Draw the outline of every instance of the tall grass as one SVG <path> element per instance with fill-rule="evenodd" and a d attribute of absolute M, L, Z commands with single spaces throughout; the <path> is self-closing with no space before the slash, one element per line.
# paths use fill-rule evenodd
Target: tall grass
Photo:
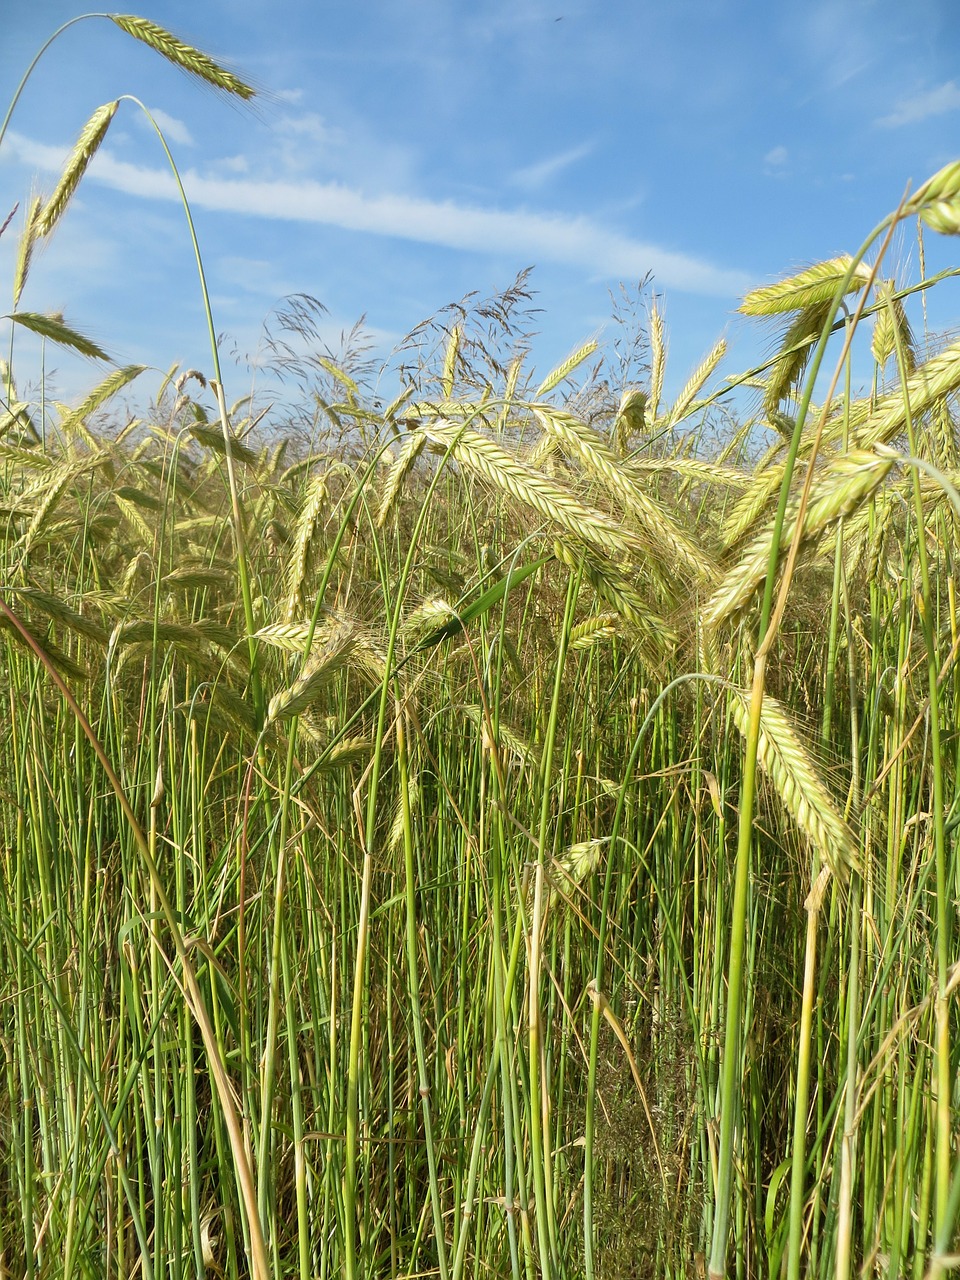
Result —
<path fill-rule="evenodd" d="M 908 328 L 907 298 L 932 283 L 886 280 L 878 238 L 905 215 L 954 231 L 957 169 L 950 166 L 883 222 L 868 248 L 747 296 L 746 314 L 781 316 L 786 336 L 771 364 L 709 389 L 724 351 L 718 344 L 665 405 L 663 319 L 650 309 L 648 375 L 618 386 L 590 343 L 543 379 L 528 374 L 515 324 L 523 290 L 417 330 L 402 353 L 403 387 L 388 410 L 377 409 L 359 371 L 317 355 L 323 417 L 312 441 L 280 436 L 228 407 L 221 375 L 170 374 L 145 420 L 112 430 L 108 404 L 144 370 L 111 371 L 75 409 L 20 399 L 8 366 L 0 434 L 0 684 L 8 730 L 0 739 L 0 1258 L 7 1273 L 40 1276 L 551 1276 L 937 1274 L 953 1265 L 958 1207 L 956 993 L 958 624 L 954 571 L 958 522 L 955 347 L 925 349 Z M 51 203 L 27 211 L 12 317 L 17 329 L 85 351 L 83 334 L 22 305 L 33 241 L 62 217 L 111 110 L 85 131 Z M 763 384 L 756 411 L 716 450 L 705 447 L 713 409 L 741 381 Z M 122 29 L 207 76 L 215 65 L 159 29 L 124 17 Z M 855 396 L 852 371 L 873 355 L 873 387 Z"/>

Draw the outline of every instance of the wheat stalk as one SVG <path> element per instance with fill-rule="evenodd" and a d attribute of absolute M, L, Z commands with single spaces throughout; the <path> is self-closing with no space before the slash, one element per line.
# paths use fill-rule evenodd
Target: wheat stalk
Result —
<path fill-rule="evenodd" d="M 598 344 L 597 340 L 592 340 L 576 350 L 564 361 L 547 375 L 545 379 L 538 386 L 534 395 L 534 399 L 540 399 L 554 389 L 576 369 L 585 360 L 597 350 Z"/>
<path fill-rule="evenodd" d="M 906 314 L 902 299 L 895 297 L 895 282 L 890 280 L 877 281 L 875 290 L 879 301 L 885 304 L 877 312 L 874 319 L 871 350 L 877 365 L 882 368 L 899 347 L 903 352 L 907 374 L 914 373 L 916 366 L 916 346 Z"/>
<path fill-rule="evenodd" d="M 303 508 L 295 529 L 293 552 L 288 566 L 285 616 L 288 623 L 292 620 L 303 604 L 303 587 L 307 570 L 310 548 L 315 532 L 320 513 L 329 496 L 326 473 L 320 472 L 311 477 L 308 483 Z"/>

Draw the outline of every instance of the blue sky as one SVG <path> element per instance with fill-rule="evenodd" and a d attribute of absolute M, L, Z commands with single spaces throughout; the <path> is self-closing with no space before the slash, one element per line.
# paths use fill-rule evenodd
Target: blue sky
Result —
<path fill-rule="evenodd" d="M 382 356 L 416 323 L 470 291 L 493 294 L 530 265 L 537 294 L 533 359 L 542 374 L 590 336 L 613 341 L 610 293 L 651 273 L 665 310 L 669 345 L 667 391 L 675 390 L 722 333 L 732 348 L 720 372 L 735 373 L 771 350 L 772 334 L 735 314 L 742 291 L 856 246 L 905 191 L 960 154 L 960 5 L 953 0 L 469 0 L 374 0 L 350 4 L 308 0 L 155 0 L 135 10 L 223 60 L 263 91 L 256 106 L 244 109 L 204 90 L 104 20 L 73 26 L 46 54 L 19 103 L 0 156 L 0 220 L 36 187 L 48 193 L 76 134 L 95 107 L 126 92 L 140 97 L 164 128 L 192 200 L 219 328 L 243 352 L 256 352 L 263 319 L 286 293 L 309 292 L 329 308 L 324 333 L 332 348 L 362 314 Z M 132 103 L 125 103 L 66 218 L 35 264 L 21 305 L 28 310 L 60 310 L 125 363 L 211 367 L 191 250 L 159 144 Z M 59 23 L 85 10 L 64 0 L 7 0 L 0 60 L 3 107 L 36 50 Z M 57 394 L 74 397 L 97 379 L 90 366 L 47 354 Z M 958 286 L 950 281 L 930 303 L 933 328 L 955 325 Z M 905 278 L 916 271 L 916 241 L 909 228 L 895 245 L 889 266 Z M 927 273 L 953 264 L 955 244 L 927 233 Z M 0 240 L 0 276 L 11 281 L 17 220 Z M 250 374 L 226 363 L 228 400 L 250 389 Z M 20 377 L 38 367 L 23 341 Z"/>

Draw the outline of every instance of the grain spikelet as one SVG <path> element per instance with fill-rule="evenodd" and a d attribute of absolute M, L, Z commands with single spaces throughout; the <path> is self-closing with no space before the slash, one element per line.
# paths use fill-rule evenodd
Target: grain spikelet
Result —
<path fill-rule="evenodd" d="M 182 590 L 200 590 L 219 587 L 230 589 L 235 586 L 236 574 L 232 567 L 216 567 L 199 565 L 194 567 L 186 566 L 170 572 L 161 578 L 161 585 L 168 588 L 176 588 Z"/>
<path fill-rule="evenodd" d="M 80 405 L 61 418 L 60 429 L 66 435 L 71 435 L 75 429 L 106 402 L 139 376 L 144 371 L 145 366 L 131 365 L 114 370 L 105 378 L 88 394 Z"/>
<path fill-rule="evenodd" d="M 609 837 L 597 837 L 568 846 L 560 856 L 554 859 L 548 875 L 550 883 L 550 905 L 555 905 L 558 899 L 568 899 L 568 890 L 578 885 L 596 872 L 603 849 L 609 843 Z"/>
<path fill-rule="evenodd" d="M 460 325 L 455 325 L 451 331 L 445 350 L 440 382 L 442 394 L 445 399 L 450 399 L 453 394 L 463 329 Z"/>
<path fill-rule="evenodd" d="M 678 524 L 659 504 L 636 485 L 623 465 L 601 437 L 577 419 L 561 412 L 537 408 L 535 412 L 545 431 L 553 434 L 576 455 L 582 464 L 603 482 L 605 486 L 638 521 L 653 545 L 670 550 L 674 563 L 673 570 L 697 581 L 709 568 L 709 557 L 687 537 Z"/>
<path fill-rule="evenodd" d="M 126 521 L 136 533 L 145 548 L 153 548 L 157 532 L 156 526 L 148 521 L 141 512 L 137 504 L 119 492 L 114 492 L 113 497 L 114 502 Z"/>
<path fill-rule="evenodd" d="M 267 716 L 268 723 L 290 719 L 298 715 L 313 703 L 323 694 L 337 674 L 353 664 L 356 637 L 350 625 L 343 625 L 328 633 L 326 644 L 320 649 L 313 647 L 301 674 L 289 688 L 281 690 L 270 699 Z"/>
<path fill-rule="evenodd" d="M 458 618 L 456 610 L 444 598 L 432 597 L 423 601 L 407 615 L 402 624 L 402 632 L 416 638 L 436 631 Z"/>
<path fill-rule="evenodd" d="M 408 777 L 407 792 L 407 799 L 408 809 L 405 808 L 402 794 L 398 796 L 392 817 L 390 828 L 386 841 L 386 845 L 389 851 L 395 853 L 402 845 L 405 831 L 408 811 L 412 822 L 420 807 L 421 790 L 419 772 L 414 772 Z"/>
<path fill-rule="evenodd" d="M 742 314 L 753 316 L 777 315 L 831 302 L 852 261 L 850 255 L 842 255 L 814 265 L 793 276 L 749 292 L 744 298 L 739 309 Z M 858 290 L 869 279 L 870 269 L 863 263 L 859 263 L 846 292 Z"/>
<path fill-rule="evenodd" d="M 637 552 L 636 540 L 602 513 L 587 507 L 565 490 L 519 461 L 501 447 L 473 430 L 454 423 L 440 421 L 421 428 L 425 435 L 445 449 L 449 447 L 456 460 L 515 498 L 575 535 L 593 542 L 614 554 L 631 555 Z"/>
<path fill-rule="evenodd" d="M 866 449 L 881 443 L 889 444 L 904 428 L 906 419 L 906 400 L 909 404 L 911 415 L 915 419 L 929 410 L 939 401 L 960 389 L 960 342 L 954 342 L 938 355 L 927 361 L 908 378 L 903 388 L 880 400 L 871 414 L 858 426 L 857 435 L 859 443 Z"/>
<path fill-rule="evenodd" d="M 767 377 L 763 402 L 765 412 L 775 424 L 781 402 L 792 394 L 798 385 L 825 324 L 833 302 L 829 298 L 825 301 L 817 301 L 801 309 L 787 329 L 781 342 L 780 351 Z"/>
<path fill-rule="evenodd" d="M 773 501 L 782 483 L 784 468 L 782 462 L 759 470 L 745 492 L 737 499 L 728 516 L 723 528 L 723 548 L 727 550 L 737 545 L 751 530 Z"/>
<path fill-rule="evenodd" d="M 957 451 L 956 428 L 946 400 L 934 406 L 931 416 L 932 436 L 935 447 L 934 456 L 935 464 L 941 469 L 955 473 L 960 465 Z"/>
<path fill-rule="evenodd" d="M 688 479 L 716 485 L 742 489 L 751 484 L 752 477 L 746 473 L 735 468 L 712 462 L 693 458 L 669 457 L 655 460 L 639 458 L 630 461 L 630 471 L 636 473 L 672 473 Z"/>
<path fill-rule="evenodd" d="M 666 353 L 663 318 L 655 300 L 650 309 L 649 337 L 651 365 L 649 407 L 648 417 L 651 422 L 657 419 L 660 399 L 662 395 Z"/>
<path fill-rule="evenodd" d="M 576 350 L 564 361 L 549 373 L 536 390 L 534 399 L 540 399 L 554 389 L 570 375 L 585 360 L 597 350 L 598 344 L 597 340 L 592 340 Z"/>
<path fill-rule="evenodd" d="M 200 78 L 219 90 L 246 100 L 255 96 L 255 90 L 204 53 L 182 42 L 158 24 L 134 15 L 109 14 L 110 19 L 124 32 L 152 48 L 183 71 Z"/>
<path fill-rule="evenodd" d="M 571 630 L 568 648 L 572 651 L 584 650 L 590 648 L 599 641 L 611 638 L 617 634 L 618 616 L 613 613 L 606 612 L 595 615 L 574 626 Z"/>
<path fill-rule="evenodd" d="M 674 426 L 681 421 L 697 395 L 709 377 L 726 353 L 727 347 L 725 340 L 721 338 L 697 367 L 679 394 L 669 414 L 669 425 Z"/>
<path fill-rule="evenodd" d="M 834 804 L 832 798 L 782 704 L 770 695 L 765 695 L 762 703 L 758 761 L 772 783 L 784 806 L 801 831 L 819 852 L 832 873 L 843 883 L 847 880 L 850 870 L 858 868 L 859 858 L 853 835 Z M 730 699 L 731 716 L 741 734 L 747 736 L 749 719 L 750 693 L 733 687 Z"/>
<path fill-rule="evenodd" d="M 372 750 L 372 743 L 366 738 L 352 738 L 343 740 L 331 748 L 329 752 L 318 767 L 318 772 L 327 773 L 346 768 L 354 764 L 363 762 L 369 758 Z"/>
<path fill-rule="evenodd" d="M 206 637 L 202 629 L 195 624 L 147 618 L 133 620 L 119 624 L 115 627 L 110 639 L 111 648 L 138 644 L 173 643 L 196 646 L 204 641 Z"/>
<path fill-rule="evenodd" d="M 290 622 L 301 609 L 303 602 L 303 587 L 307 572 L 311 544 L 314 538 L 319 516 L 329 496 L 326 472 L 318 472 L 308 481 L 302 510 L 294 532 L 294 544 L 287 572 L 285 619 Z"/>
<path fill-rule="evenodd" d="M 83 176 L 105 137 L 119 104 L 119 99 L 100 106 L 93 114 L 82 129 L 53 193 L 37 217 L 36 232 L 40 237 L 50 235 L 66 209 Z"/>
<path fill-rule="evenodd" d="M 497 744 L 499 748 L 504 748 L 512 754 L 520 764 L 536 767 L 539 763 L 539 754 L 524 738 L 501 719 L 496 726 Z M 458 706 L 456 710 L 486 735 L 488 725 L 487 716 L 482 707 L 478 705 L 467 704 Z"/>
<path fill-rule="evenodd" d="M 656 665 L 662 662 L 668 650 L 677 643 L 677 635 L 664 618 L 639 593 L 629 579 L 599 553 L 556 539 L 553 544 L 554 553 L 559 561 L 575 572 L 582 571 L 585 579 L 629 627 L 639 633 L 648 649 L 648 657 Z"/>
<path fill-rule="evenodd" d="M 44 498 L 36 509 L 30 522 L 18 544 L 18 549 L 25 555 L 29 553 L 55 510 L 67 486 L 79 471 L 75 464 L 66 464 L 53 469 L 45 478 L 43 486 L 44 490 Z"/>
<path fill-rule="evenodd" d="M 71 657 L 48 640 L 34 636 L 34 640 L 64 677 L 74 682 L 83 682 L 89 679 L 89 672 Z M 33 650 L 21 633 L 6 617 L 0 617 L 0 632 L 9 637 L 12 642 L 32 655 Z"/>
<path fill-rule="evenodd" d="M 65 626 L 72 631 L 99 644 L 105 645 L 107 641 L 107 632 L 100 624 L 69 607 L 61 598 L 33 588 L 21 588 L 17 592 L 18 597 L 53 620 Z"/>
<path fill-rule="evenodd" d="M 422 433 L 416 432 L 407 436 L 389 472 L 376 521 L 377 528 L 383 528 L 404 483 L 426 443 L 426 438 Z"/>
<path fill-rule="evenodd" d="M 18 306 L 28 274 L 34 248 L 37 240 L 39 216 L 43 205 L 43 197 L 37 194 L 32 201 L 25 220 L 24 230 L 20 238 L 13 282 L 13 300 L 14 310 Z"/>
<path fill-rule="evenodd" d="M 64 323 L 62 316 L 53 314 L 49 315 L 29 312 L 15 312 L 7 316 L 11 321 L 32 332 L 58 345 L 74 351 L 87 358 L 109 361 L 110 358 L 106 352 L 90 339 Z"/>
<path fill-rule="evenodd" d="M 804 520 L 802 542 L 807 544 L 838 519 L 849 515 L 878 488 L 892 468 L 893 461 L 865 451 L 855 450 L 836 459 L 817 480 Z M 744 606 L 766 578 L 773 529 L 772 524 L 753 541 L 738 564 L 727 573 L 703 609 L 702 618 L 704 626 L 715 627 Z M 791 499 L 784 525 L 780 545 L 780 559 L 784 558 L 796 531 L 798 499 Z"/>
<path fill-rule="evenodd" d="M 903 352 L 907 373 L 913 373 L 916 367 L 916 348 L 902 299 L 894 297 L 895 283 L 889 280 L 877 281 L 876 290 L 878 301 L 883 303 L 874 318 L 871 350 L 875 360 L 881 369 L 895 353 L 899 344 Z"/>
<path fill-rule="evenodd" d="M 191 435 L 202 445 L 215 453 L 222 455 L 226 454 L 226 445 L 223 430 L 219 427 L 210 426 L 203 423 L 190 423 L 189 430 Z M 229 437 L 230 451 L 234 461 L 241 461 L 248 465 L 254 466 L 258 462 L 257 454 L 242 443 L 234 434 Z"/>

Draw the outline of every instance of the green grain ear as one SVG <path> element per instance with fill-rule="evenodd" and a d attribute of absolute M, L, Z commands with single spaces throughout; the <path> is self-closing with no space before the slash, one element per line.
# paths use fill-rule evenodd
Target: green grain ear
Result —
<path fill-rule="evenodd" d="M 181 41 L 164 28 L 147 19 L 132 15 L 110 14 L 109 18 L 124 32 L 151 48 L 183 71 L 202 80 L 217 89 L 246 101 L 255 96 L 255 89 L 201 51 Z"/>

